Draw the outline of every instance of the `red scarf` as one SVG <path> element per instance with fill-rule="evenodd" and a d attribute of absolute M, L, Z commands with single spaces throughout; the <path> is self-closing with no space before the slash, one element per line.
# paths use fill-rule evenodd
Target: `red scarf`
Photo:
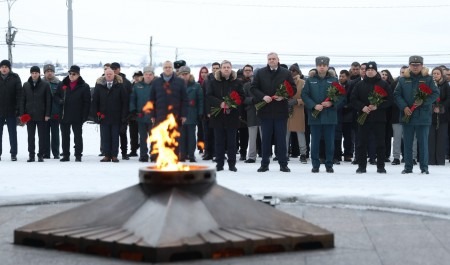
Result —
<path fill-rule="evenodd" d="M 78 79 L 74 81 L 69 83 L 69 86 L 71 90 L 75 90 L 73 89 L 77 86 L 78 82 Z"/>

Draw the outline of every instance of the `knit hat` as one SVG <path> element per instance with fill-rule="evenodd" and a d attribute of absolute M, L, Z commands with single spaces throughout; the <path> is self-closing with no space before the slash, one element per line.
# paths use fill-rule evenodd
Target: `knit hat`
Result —
<path fill-rule="evenodd" d="M 80 67 L 76 65 L 72 65 L 69 70 L 68 72 L 70 73 L 73 72 L 79 74 L 80 74 Z"/>
<path fill-rule="evenodd" d="M 376 72 L 377 70 L 377 66 L 376 62 L 372 61 L 369 61 L 366 66 L 366 70 L 371 69 L 375 70 Z"/>
<path fill-rule="evenodd" d="M 290 71 L 294 71 L 295 72 L 300 73 L 300 70 L 298 64 L 294 64 L 290 66 L 289 69 Z"/>
<path fill-rule="evenodd" d="M 55 66 L 51 64 L 48 64 L 44 65 L 44 73 L 48 71 L 52 71 L 55 72 Z"/>
<path fill-rule="evenodd" d="M 424 64 L 423 63 L 423 57 L 416 55 L 412 55 L 414 56 L 409 57 L 409 64 L 416 63 Z"/>
<path fill-rule="evenodd" d="M 31 73 L 35 72 L 40 73 L 40 68 L 37 66 L 32 66 L 30 69 L 30 73 Z"/>
<path fill-rule="evenodd" d="M 2 60 L 0 63 L 0 67 L 3 66 L 5 66 L 9 68 L 10 70 L 11 68 L 11 62 L 8 60 Z"/>
<path fill-rule="evenodd" d="M 178 72 L 179 74 L 188 73 L 188 75 L 191 71 L 191 69 L 187 66 L 182 66 L 183 67 L 180 67 Z"/>
<path fill-rule="evenodd" d="M 144 66 L 143 73 L 149 72 L 154 73 L 154 68 L 151 66 L 146 66 L 145 68 Z"/>

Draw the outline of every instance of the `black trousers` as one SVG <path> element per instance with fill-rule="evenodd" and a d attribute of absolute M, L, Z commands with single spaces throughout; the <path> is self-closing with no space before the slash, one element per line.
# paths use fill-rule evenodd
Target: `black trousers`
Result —
<path fill-rule="evenodd" d="M 68 123 L 61 123 L 60 125 L 62 141 L 63 156 L 68 157 L 70 156 L 70 130 L 71 128 L 74 134 L 74 142 L 75 156 L 78 157 L 82 157 L 83 147 L 82 129 L 83 123 L 70 124 Z"/>
<path fill-rule="evenodd" d="M 367 158 L 368 146 L 371 132 L 373 134 L 374 138 L 376 152 L 377 158 L 377 168 L 384 168 L 385 164 L 385 129 L 386 123 L 372 123 L 366 122 L 365 124 L 358 126 L 358 134 L 357 153 L 356 151 L 358 164 L 360 168 L 366 168 L 367 164 Z"/>
<path fill-rule="evenodd" d="M 129 128 L 130 144 L 131 152 L 136 152 L 139 147 L 139 133 L 138 124 L 136 120 L 133 120 L 129 121 Z"/>
<path fill-rule="evenodd" d="M 248 129 L 247 127 L 243 128 L 242 127 L 237 130 L 237 140 L 239 148 L 239 152 L 241 156 L 245 158 L 247 154 L 248 144 L 249 135 L 248 133 Z"/>
<path fill-rule="evenodd" d="M 38 156 L 42 157 L 43 155 L 47 153 L 47 149 L 48 147 L 46 133 L 47 122 L 45 121 L 31 121 L 27 122 L 28 144 L 28 150 L 30 158 L 35 156 L 35 141 L 36 127 L 38 131 L 39 145 L 39 147 Z"/>
<path fill-rule="evenodd" d="M 60 153 L 60 134 L 59 121 L 57 120 L 51 119 L 47 122 L 46 129 L 46 144 L 47 144 L 45 156 L 50 157 L 50 150 L 54 157 L 59 157 Z"/>

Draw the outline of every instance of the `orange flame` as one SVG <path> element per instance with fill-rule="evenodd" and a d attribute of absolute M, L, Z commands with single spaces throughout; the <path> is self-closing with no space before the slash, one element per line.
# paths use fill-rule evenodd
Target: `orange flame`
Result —
<path fill-rule="evenodd" d="M 150 101 L 148 101 L 144 106 L 142 109 L 143 112 L 147 114 L 149 114 L 154 108 L 154 106 L 152 102 Z"/>
<path fill-rule="evenodd" d="M 159 154 L 156 163 L 156 168 L 165 171 L 189 171 L 189 166 L 184 165 L 178 161 L 178 156 L 174 153 L 175 147 L 179 145 L 175 138 L 180 137 L 180 133 L 176 130 L 177 126 L 177 123 L 173 114 L 169 114 L 165 120 L 151 130 L 151 134 L 149 138 L 149 142 L 153 143 L 152 148 L 152 154 Z"/>
<path fill-rule="evenodd" d="M 200 141 L 197 143 L 198 148 L 203 150 L 205 145 L 204 142 Z"/>

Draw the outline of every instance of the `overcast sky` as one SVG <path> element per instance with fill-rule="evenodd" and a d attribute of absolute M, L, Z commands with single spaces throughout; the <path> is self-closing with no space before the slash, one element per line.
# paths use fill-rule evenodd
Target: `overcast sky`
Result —
<path fill-rule="evenodd" d="M 325 0 L 309 1 L 287 0 L 270 1 L 266 0 L 190 0 L 73 0 L 75 63 L 92 63 L 117 61 L 138 64 L 144 61 L 149 62 L 149 38 L 153 35 L 153 62 L 175 60 L 178 47 L 178 59 L 184 59 L 190 64 L 208 63 L 227 59 L 235 63 L 265 64 L 267 52 L 274 51 L 279 52 L 281 62 L 307 64 L 314 63 L 314 56 L 329 55 L 332 64 L 374 60 L 381 64 L 406 63 L 410 54 L 424 55 L 425 63 L 450 63 L 450 37 L 448 33 L 450 6 L 447 0 L 368 1 L 364 0 Z M 11 8 L 11 24 L 18 29 L 13 50 L 14 62 L 67 62 L 67 11 L 66 0 L 17 0 Z M 0 0 L 0 31 L 6 34 L 8 23 L 8 6 L 6 0 Z M 3 35 L 0 40 L 0 59 L 8 58 L 8 50 Z"/>

